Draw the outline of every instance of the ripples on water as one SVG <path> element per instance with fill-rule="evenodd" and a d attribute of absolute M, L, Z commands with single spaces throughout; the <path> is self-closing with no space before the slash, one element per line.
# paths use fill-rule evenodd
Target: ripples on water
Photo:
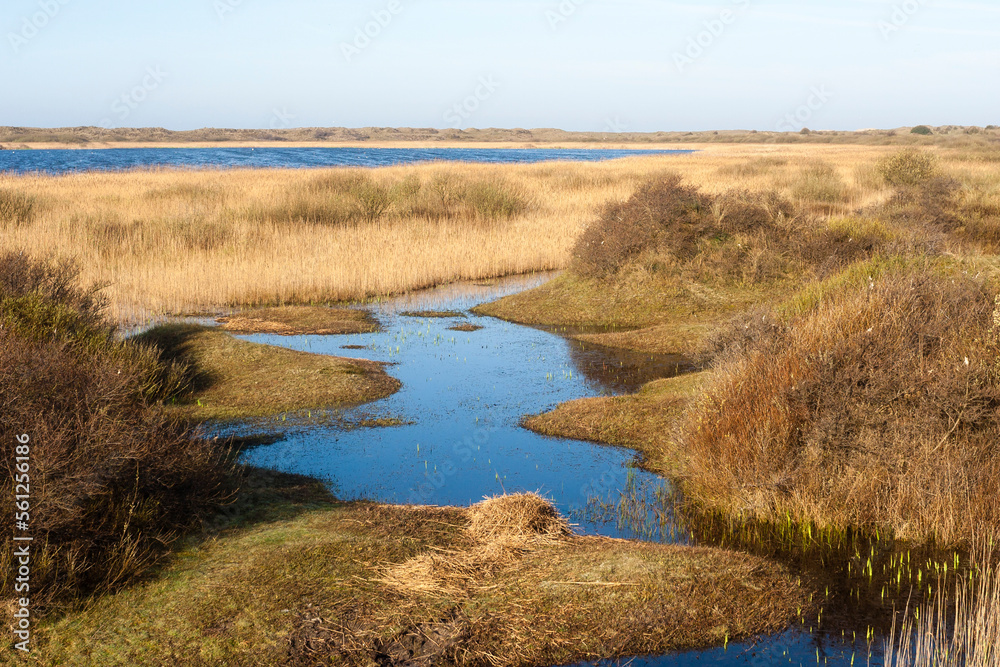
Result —
<path fill-rule="evenodd" d="M 438 161 L 507 164 L 527 164 L 553 160 L 591 162 L 641 155 L 686 154 L 693 151 L 671 150 L 556 149 L 390 148 L 343 147 L 339 148 L 294 148 L 288 147 L 234 148 L 151 148 L 0 150 L 0 172 L 45 172 L 54 174 L 94 170 L 109 171 L 162 167 L 175 168 L 310 168 L 344 166 L 377 167 Z"/>

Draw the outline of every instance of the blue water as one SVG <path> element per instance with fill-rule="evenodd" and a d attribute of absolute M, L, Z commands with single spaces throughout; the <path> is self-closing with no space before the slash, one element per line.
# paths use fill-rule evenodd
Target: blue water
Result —
<path fill-rule="evenodd" d="M 467 506 L 493 494 L 536 491 L 552 500 L 577 526 L 578 532 L 616 537 L 686 543 L 688 537 L 671 526 L 639 526 L 604 520 L 584 510 L 596 499 L 612 503 L 626 494 L 643 496 L 654 506 L 656 492 L 669 483 L 635 467 L 634 452 L 575 441 L 539 436 L 518 426 L 522 416 L 547 410 L 566 400 L 627 390 L 604 368 L 598 373 L 592 356 L 578 354 L 578 343 L 545 331 L 470 314 L 469 307 L 537 285 L 547 277 L 507 279 L 487 286 L 459 285 L 386 301 L 372 308 L 383 325 L 383 332 L 350 336 L 242 336 L 247 340 L 299 350 L 387 362 L 389 373 L 403 382 L 401 390 L 392 397 L 342 413 L 347 422 L 368 417 L 395 417 L 408 423 L 398 427 L 345 429 L 342 425 L 318 422 L 319 412 L 306 419 L 284 416 L 256 425 L 240 425 L 238 433 L 278 430 L 284 437 L 280 441 L 252 449 L 243 456 L 247 464 L 323 478 L 338 497 L 345 499 L 370 499 L 383 502 Z M 602 665 L 631 664 L 647 667 L 681 667 L 689 665 L 882 665 L 880 639 L 870 648 L 860 628 L 857 640 L 801 627 L 772 636 L 705 650 L 598 663 Z M 458 310 L 466 316 L 442 319 L 403 316 L 405 310 Z M 484 329 L 468 333 L 449 330 L 454 323 L 474 323 Z M 626 367 L 622 377 L 633 377 Z"/>
<path fill-rule="evenodd" d="M 340 499 L 369 499 L 390 503 L 469 506 L 489 495 L 533 491 L 552 499 L 560 510 L 577 520 L 581 532 L 633 536 L 611 523 L 585 518 L 583 510 L 591 497 L 614 498 L 627 483 L 649 494 L 666 482 L 634 467 L 634 451 L 539 436 L 518 426 L 522 416 L 543 412 L 574 398 L 605 394 L 605 383 L 588 378 L 574 363 L 574 349 L 564 339 L 550 333 L 468 313 L 469 307 L 546 280 L 541 277 L 508 281 L 485 287 L 470 285 L 440 289 L 376 304 L 373 309 L 384 328 L 380 333 L 346 336 L 241 336 L 245 340 L 315 353 L 388 362 L 387 371 L 402 382 L 401 390 L 389 398 L 343 413 L 348 423 L 368 416 L 397 418 L 407 423 L 401 427 L 345 429 L 338 423 L 323 425 L 307 419 L 281 417 L 280 428 L 288 435 L 280 442 L 250 451 L 244 458 L 248 464 L 321 478 Z M 440 319 L 404 316 L 406 310 L 444 310 L 464 312 L 464 317 Z M 457 332 L 447 328 L 464 322 L 484 327 L 478 332 Z M 275 424 L 260 424 L 264 431 Z M 364 348 L 344 349 L 345 344 Z"/>
<path fill-rule="evenodd" d="M 57 174 L 86 171 L 114 171 L 151 168 L 310 168 L 341 166 L 377 167 L 438 161 L 520 164 L 559 160 L 563 161 L 594 162 L 639 155 L 684 154 L 693 152 L 678 150 L 551 149 L 393 148 L 342 147 L 338 148 L 294 148 L 288 147 L 234 148 L 160 148 L 0 150 L 0 171 L 17 173 L 40 172 Z"/>

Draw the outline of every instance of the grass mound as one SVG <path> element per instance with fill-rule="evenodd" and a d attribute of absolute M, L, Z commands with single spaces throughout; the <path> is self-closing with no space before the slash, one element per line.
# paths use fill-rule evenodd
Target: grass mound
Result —
<path fill-rule="evenodd" d="M 346 308 L 334 308 L 315 306 L 287 306 L 246 311 L 227 317 L 221 317 L 216 319 L 223 330 L 237 334 L 314 335 L 337 335 L 371 333 L 379 330 L 379 323 L 368 311 Z"/>
<path fill-rule="evenodd" d="M 30 590 L 19 589 L 20 597 L 30 597 L 34 611 L 96 593 L 119 588 L 147 570 L 177 534 L 216 506 L 225 495 L 225 456 L 164 415 L 155 403 L 179 386 L 184 374 L 176 366 L 160 361 L 153 350 L 133 342 L 120 341 L 113 327 L 103 320 L 96 293 L 77 288 L 72 267 L 33 261 L 20 254 L 0 255 L 0 439 L 10 474 L 1 483 L 6 498 L 15 498 L 15 480 L 26 485 L 16 492 L 31 496 L 17 521 L 27 521 L 32 536 Z M 0 589 L 6 597 L 13 597 L 17 568 L 5 568 L 0 576 Z M 8 535 L 15 534 L 15 512 L 6 512 L 0 526 Z M 4 562 L 13 562 L 13 545 L 8 539 L 0 550 Z M 28 436 L 28 447 L 19 450 L 15 436 Z M 15 455 L 28 457 L 15 464 Z"/>
<path fill-rule="evenodd" d="M 1000 470 L 994 444 L 1000 440 L 997 416 L 1000 406 L 1000 331 L 994 290 L 944 264 L 914 260 L 860 265 L 785 311 L 792 317 L 762 333 L 757 342 L 721 363 L 704 393 L 683 419 L 676 444 L 685 457 L 685 491 L 712 509 L 767 519 L 787 517 L 827 525 L 890 528 L 898 537 L 953 542 L 971 539 L 977 532 L 1000 527 L 1000 514 L 994 501 Z"/>
<path fill-rule="evenodd" d="M 550 502 L 536 494 L 517 494 L 488 498 L 471 508 L 469 512 L 470 521 L 468 531 L 471 536 L 478 541 L 485 542 L 563 537 L 570 533 L 568 523 L 558 513 Z"/>
<path fill-rule="evenodd" d="M 257 513 L 206 540 L 190 543 L 158 578 L 97 601 L 89 608 L 39 628 L 33 657 L 44 664 L 159 665 L 313 665 L 318 664 L 373 665 L 491 664 L 500 667 L 555 664 L 715 645 L 757 633 L 778 631 L 796 620 L 796 609 L 808 610 L 810 593 L 783 566 L 762 558 L 720 550 L 657 545 L 565 534 L 490 554 L 468 531 L 476 509 L 380 506 L 367 503 L 338 503 L 309 480 L 251 470 L 235 506 L 239 512 L 256 507 Z M 560 522 L 534 498 L 489 503 L 498 518 L 524 515 L 530 525 L 547 531 Z"/>
<path fill-rule="evenodd" d="M 446 311 L 424 310 L 418 311 L 404 311 L 399 314 L 404 317 L 431 319 L 437 319 L 460 318 L 465 317 L 465 314 L 460 311 Z"/>
<path fill-rule="evenodd" d="M 138 337 L 160 350 L 164 359 L 181 363 L 189 367 L 190 381 L 188 389 L 174 396 L 170 405 L 192 420 L 201 421 L 210 419 L 227 420 L 272 416 L 283 413 L 363 403 L 389 396 L 399 389 L 400 383 L 386 373 L 382 363 L 312 354 L 242 341 L 218 329 L 184 324 L 162 325 Z"/>

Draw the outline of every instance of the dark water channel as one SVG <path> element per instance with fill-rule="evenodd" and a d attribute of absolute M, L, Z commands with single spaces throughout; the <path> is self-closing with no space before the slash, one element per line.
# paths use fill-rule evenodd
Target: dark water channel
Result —
<path fill-rule="evenodd" d="M 305 351 L 390 362 L 389 372 L 404 384 L 396 395 L 325 420 L 325 415 L 283 416 L 266 424 L 240 426 L 240 432 L 280 430 L 283 439 L 245 452 L 244 461 L 249 464 L 322 478 L 341 499 L 369 499 L 382 502 L 469 506 L 489 495 L 533 490 L 551 499 L 584 533 L 667 542 L 722 545 L 782 558 L 804 573 L 828 597 L 821 631 L 812 618 L 781 634 L 708 650 L 634 659 L 632 665 L 832 665 L 881 664 L 882 637 L 867 630 L 885 620 L 885 582 L 895 569 L 880 579 L 866 573 L 868 567 L 879 573 L 894 557 L 890 548 L 845 535 L 792 535 L 801 528 L 731 526 L 720 520 L 692 519 L 679 510 L 669 482 L 638 468 L 633 451 L 535 435 L 518 425 L 523 416 L 549 410 L 564 400 L 632 391 L 646 381 L 685 370 L 682 360 L 611 354 L 600 348 L 587 348 L 558 334 L 470 314 L 470 307 L 543 283 L 548 275 L 448 287 L 372 304 L 384 330 L 380 333 L 334 337 L 253 335 L 243 339 Z M 457 311 L 461 316 L 438 318 L 406 316 L 404 311 Z M 379 418 L 398 419 L 404 425 L 372 428 L 363 425 Z M 471 333 L 449 330 L 458 323 L 484 327 Z M 812 541 L 816 550 L 801 548 Z"/>

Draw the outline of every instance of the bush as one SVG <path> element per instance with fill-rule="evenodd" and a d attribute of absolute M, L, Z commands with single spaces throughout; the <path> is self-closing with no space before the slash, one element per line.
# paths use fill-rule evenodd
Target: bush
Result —
<path fill-rule="evenodd" d="M 160 362 L 157 351 L 119 339 L 113 327 L 103 320 L 95 293 L 74 287 L 75 273 L 70 266 L 39 263 L 18 254 L 0 255 L 0 440 L 8 473 L 2 484 L 5 497 L 14 497 L 15 436 L 26 433 L 30 438 L 32 566 L 31 599 L 35 608 L 118 587 L 137 577 L 154 562 L 167 543 L 220 501 L 226 470 L 223 454 L 191 436 L 187 428 L 166 418 L 157 403 L 184 385 L 184 368 Z M 0 576 L 0 588 L 6 597 L 13 597 L 14 571 L 7 567 Z M 0 520 L 0 529 L 14 535 L 14 513 L 6 512 Z M 12 547 L 8 541 L 0 551 L 1 559 L 11 563 Z"/>
<path fill-rule="evenodd" d="M 897 187 L 915 186 L 925 182 L 937 174 L 937 162 L 935 157 L 918 149 L 908 148 L 897 152 L 880 160 L 877 165 L 878 170 L 884 180 L 888 185 Z"/>
<path fill-rule="evenodd" d="M 663 179 L 645 184 L 628 201 L 607 205 L 598 222 L 588 227 L 577 242 L 574 250 L 575 270 L 584 276 L 598 277 L 612 274 L 643 250 L 652 248 L 662 241 L 669 244 L 676 254 L 684 256 L 692 254 L 699 239 L 712 225 L 711 200 L 692 186 L 682 185 L 680 176 L 671 175 Z"/>
<path fill-rule="evenodd" d="M 912 134 L 924 135 L 925 136 L 933 134 L 933 131 L 927 126 L 923 125 L 919 125 L 912 128 L 911 131 Z"/>
<path fill-rule="evenodd" d="M 703 194 L 696 187 L 683 185 L 679 176 L 670 175 L 643 185 L 628 201 L 607 206 L 599 219 L 582 234 L 574 249 L 573 271 L 583 276 L 599 278 L 612 275 L 641 254 L 651 254 L 652 266 L 669 266 L 677 268 L 694 280 L 732 279 L 754 282 L 775 277 L 781 273 L 786 262 L 781 256 L 791 237 L 788 226 L 795 213 L 792 204 L 773 191 L 731 190 L 715 196 Z"/>
<path fill-rule="evenodd" d="M 779 327 L 756 325 L 751 352 L 728 357 L 698 403 L 685 416 L 677 436 L 678 448 L 687 458 L 684 489 L 692 498 L 713 509 L 770 520 L 795 519 L 842 527 L 857 526 L 892 530 L 898 537 L 952 542 L 970 539 L 978 532 L 1000 529 L 1000 510 L 995 502 L 1000 463 L 994 447 L 1000 439 L 1000 365 L 1000 333 L 995 296 L 980 283 L 941 266 L 899 263 L 889 272 L 851 271 L 849 281 L 832 284 L 813 307 Z"/>
<path fill-rule="evenodd" d="M 33 220 L 36 208 L 34 199 L 20 192 L 11 190 L 0 190 L 0 225 L 12 224 L 16 225 L 27 224 Z"/>

